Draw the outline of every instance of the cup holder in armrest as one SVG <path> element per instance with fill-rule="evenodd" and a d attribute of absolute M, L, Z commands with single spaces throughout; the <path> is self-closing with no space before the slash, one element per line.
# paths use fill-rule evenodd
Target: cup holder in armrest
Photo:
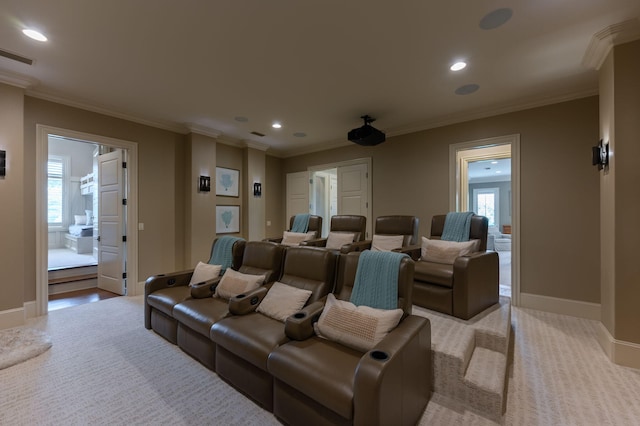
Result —
<path fill-rule="evenodd" d="M 308 315 L 304 312 L 295 312 L 297 313 L 293 314 L 293 317 L 297 319 L 302 319 L 306 317 Z"/>
<path fill-rule="evenodd" d="M 171 278 L 167 281 L 167 285 L 170 286 L 172 286 L 176 284 L 176 280 L 175 278 Z"/>
<path fill-rule="evenodd" d="M 246 297 L 246 294 L 241 294 L 234 296 L 238 299 L 241 299 Z"/>
<path fill-rule="evenodd" d="M 383 362 L 389 359 L 389 355 L 385 352 L 383 351 L 375 350 L 370 352 L 370 357 L 375 360 Z"/>

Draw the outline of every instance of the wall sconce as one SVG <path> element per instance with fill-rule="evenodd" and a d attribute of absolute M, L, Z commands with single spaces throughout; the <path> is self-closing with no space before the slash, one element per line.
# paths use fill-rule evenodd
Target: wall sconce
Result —
<path fill-rule="evenodd" d="M 5 177 L 6 173 L 6 151 L 2 150 L 0 150 L 0 177 Z"/>
<path fill-rule="evenodd" d="M 605 144 L 601 138 L 599 145 L 592 147 L 592 165 L 597 165 L 599 171 L 606 167 L 608 165 L 609 157 L 609 144 L 607 143 Z"/>
<path fill-rule="evenodd" d="M 210 184 L 210 180 L 211 180 L 209 176 L 200 176 L 199 179 L 199 192 L 210 192 L 211 187 Z"/>
<path fill-rule="evenodd" d="M 261 185 L 262 184 L 258 182 L 254 182 L 253 187 L 253 193 L 254 197 L 261 197 L 262 190 Z"/>

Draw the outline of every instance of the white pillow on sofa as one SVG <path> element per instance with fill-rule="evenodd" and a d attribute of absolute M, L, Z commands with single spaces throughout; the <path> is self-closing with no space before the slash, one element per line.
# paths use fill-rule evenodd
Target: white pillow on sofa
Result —
<path fill-rule="evenodd" d="M 229 299 L 243 293 L 251 291 L 259 287 L 264 281 L 266 275 L 260 275 L 244 274 L 229 268 L 227 268 L 216 289 L 214 296 L 225 299 Z"/>
<path fill-rule="evenodd" d="M 302 289 L 278 282 L 275 282 L 256 309 L 256 311 L 284 323 L 287 318 L 303 308 L 313 291 Z"/>
<path fill-rule="evenodd" d="M 351 244 L 354 240 L 355 234 L 351 233 L 329 232 L 326 244 L 326 248 L 333 249 L 340 249 L 343 245 L 347 244 Z"/>
<path fill-rule="evenodd" d="M 476 251 L 480 241 L 478 240 L 472 240 L 464 242 L 460 242 L 436 240 L 431 240 L 425 237 L 422 237 L 421 252 L 421 260 L 437 263 L 448 264 L 453 264 L 456 258 L 470 253 Z"/>
<path fill-rule="evenodd" d="M 391 251 L 394 249 L 401 248 L 403 243 L 404 235 L 374 235 L 372 240 L 371 249 L 373 251 Z"/>
<path fill-rule="evenodd" d="M 385 310 L 373 308 L 363 305 L 357 307 L 350 302 L 336 299 L 333 294 L 329 293 L 326 300 L 325 306 L 317 323 L 316 331 L 320 336 L 360 351 L 367 351 L 372 349 L 392 330 L 397 326 L 404 312 L 400 309 Z"/>
<path fill-rule="evenodd" d="M 219 276 L 221 271 L 221 265 L 213 265 L 201 262 L 198 262 L 195 268 L 190 281 L 189 285 L 191 286 L 195 284 L 201 283 L 215 278 Z"/>
<path fill-rule="evenodd" d="M 289 246 L 298 246 L 301 242 L 309 240 L 314 239 L 316 234 L 314 230 L 306 233 L 299 233 L 295 232 L 285 231 L 283 234 L 283 238 L 281 244 Z"/>
<path fill-rule="evenodd" d="M 85 225 L 87 224 L 87 220 L 86 215 L 74 215 L 74 219 L 75 225 Z"/>

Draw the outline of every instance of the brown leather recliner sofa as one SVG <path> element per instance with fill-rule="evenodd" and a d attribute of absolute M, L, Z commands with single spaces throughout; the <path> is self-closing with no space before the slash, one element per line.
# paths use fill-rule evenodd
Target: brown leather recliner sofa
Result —
<path fill-rule="evenodd" d="M 398 325 L 371 350 L 363 352 L 315 335 L 311 325 L 323 310 L 322 303 L 309 305 L 302 312 L 287 319 L 286 330 L 291 341 L 274 349 L 269 356 L 267 368 L 274 378 L 274 414 L 286 424 L 298 425 L 333 425 L 337 424 L 378 425 L 391 424 L 406 425 L 415 424 L 420 418 L 430 398 L 432 366 L 431 355 L 431 328 L 428 318 L 411 315 L 414 262 L 407 256 L 400 263 L 398 274 L 398 307 L 404 311 L 403 318 Z M 339 278 L 335 292 L 336 299 L 349 300 L 354 286 L 360 253 L 355 252 L 339 256 Z"/>
<path fill-rule="evenodd" d="M 310 215 L 308 225 L 308 232 L 316 232 L 312 239 L 317 239 L 321 237 L 322 229 L 323 217 L 315 215 Z M 264 239 L 266 241 L 278 243 L 282 243 L 284 237 L 273 237 Z M 291 216 L 288 231 L 290 231 L 293 227 L 295 219 L 295 215 Z"/>
<path fill-rule="evenodd" d="M 396 249 L 417 244 L 419 231 L 419 220 L 417 216 L 401 215 L 391 215 L 387 216 L 380 216 L 376 218 L 373 239 L 377 236 L 403 236 L 401 246 L 392 247 Z M 366 240 L 353 243 L 349 251 L 361 251 L 372 248 L 373 240 Z"/>
<path fill-rule="evenodd" d="M 360 242 L 365 240 L 366 232 L 366 217 L 359 215 L 335 215 L 331 217 L 330 228 L 330 233 L 341 234 L 353 234 L 353 238 L 351 242 L 345 244 L 340 247 L 334 249 L 342 253 L 347 253 L 351 251 L 355 251 L 354 242 Z M 317 239 L 305 241 L 300 244 L 302 246 L 327 247 L 328 238 L 321 238 Z"/>
<path fill-rule="evenodd" d="M 413 295 L 413 304 L 466 320 L 471 318 L 499 301 L 499 261 L 497 252 L 487 251 L 488 218 L 482 216 L 474 215 L 471 219 L 470 239 L 478 239 L 478 246 L 477 251 L 455 258 L 453 264 L 436 263 L 421 259 L 421 249 L 419 245 L 406 250 L 416 262 L 415 267 Z M 443 232 L 446 215 L 437 215 L 432 218 L 431 231 L 431 239 L 440 239 Z"/>

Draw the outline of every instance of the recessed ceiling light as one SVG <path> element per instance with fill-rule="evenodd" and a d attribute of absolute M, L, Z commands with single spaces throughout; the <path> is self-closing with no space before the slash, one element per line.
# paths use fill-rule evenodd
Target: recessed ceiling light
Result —
<path fill-rule="evenodd" d="M 498 164 L 498 161 L 491 161 L 491 164 Z"/>
<path fill-rule="evenodd" d="M 280 123 L 276 122 L 275 121 L 272 125 L 272 127 L 276 129 L 279 129 L 283 126 Z"/>
<path fill-rule="evenodd" d="M 497 169 L 496 174 L 500 174 L 501 172 L 502 171 L 498 170 Z"/>
<path fill-rule="evenodd" d="M 294 135 L 292 136 L 299 137 L 305 137 L 307 136 L 306 133 L 302 132 L 297 132 L 292 134 Z"/>
<path fill-rule="evenodd" d="M 48 40 L 46 36 L 45 36 L 41 33 L 35 30 L 31 29 L 23 29 L 22 32 L 27 36 L 35 40 L 42 42 L 44 42 Z"/>
<path fill-rule="evenodd" d="M 458 71 L 463 69 L 467 66 L 466 62 L 460 61 L 455 63 L 450 67 L 451 72 L 452 71 Z"/>
<path fill-rule="evenodd" d="M 479 89 L 479 85 L 475 84 L 469 84 L 461 86 L 455 90 L 455 94 L 460 95 L 467 95 L 475 92 Z"/>
<path fill-rule="evenodd" d="M 489 13 L 482 18 L 479 25 L 481 29 L 488 30 L 494 29 L 499 27 L 503 25 L 510 20 L 513 14 L 513 10 L 508 8 L 500 8 L 502 9 L 497 9 Z"/>
<path fill-rule="evenodd" d="M 234 120 L 240 122 L 247 122 L 249 121 L 247 117 L 241 116 L 238 116 L 234 117 Z"/>

